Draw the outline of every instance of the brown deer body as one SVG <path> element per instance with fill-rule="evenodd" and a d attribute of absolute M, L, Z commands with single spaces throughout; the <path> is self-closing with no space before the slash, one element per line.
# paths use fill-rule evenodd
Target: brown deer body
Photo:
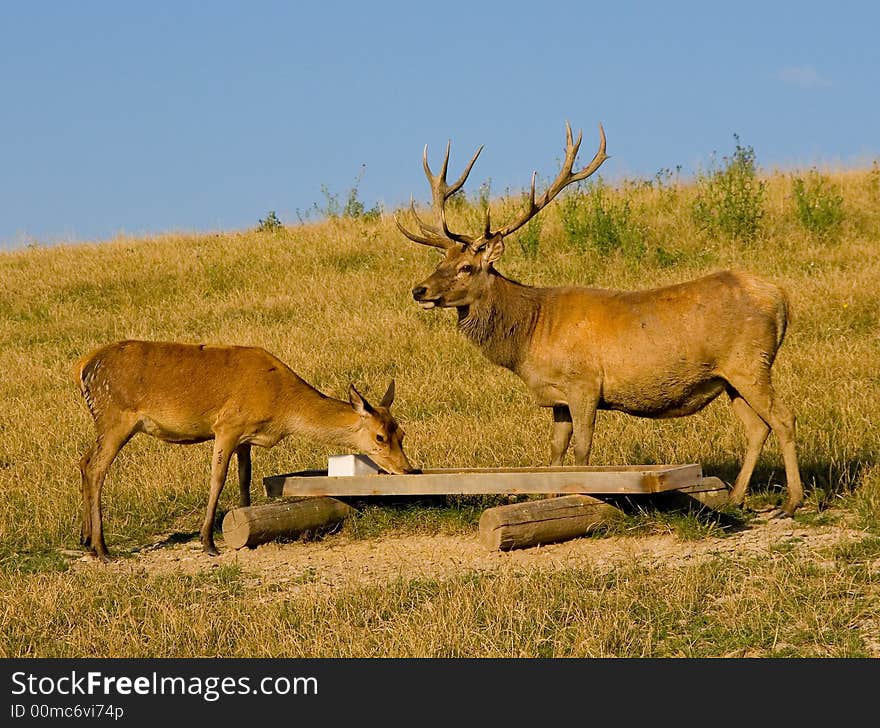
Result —
<path fill-rule="evenodd" d="M 581 139 L 574 142 L 568 125 L 566 159 L 558 177 L 537 201 L 534 176 L 527 208 L 513 224 L 492 232 L 487 209 L 485 229 L 478 238 L 450 232 L 445 219 L 445 201 L 461 187 L 481 150 L 477 151 L 456 184 L 446 185 L 449 146 L 439 175 L 431 174 L 425 149 L 423 164 L 432 189 L 437 225 L 426 224 L 414 213 L 420 232 L 410 232 L 398 222 L 398 227 L 412 241 L 444 249 L 444 257 L 432 275 L 412 289 L 414 298 L 423 308 L 456 307 L 459 328 L 492 362 L 510 369 L 526 383 L 540 406 L 553 409 L 551 465 L 561 465 L 573 436 L 576 465 L 586 465 L 589 459 L 596 414 L 598 409 L 615 410 L 652 419 L 692 415 L 725 391 L 746 431 L 747 450 L 730 499 L 741 505 L 756 463 L 771 428 L 779 440 L 786 471 L 788 495 L 782 511 L 789 515 L 802 503 L 803 495 L 796 454 L 794 417 L 772 390 L 771 368 L 786 331 L 788 306 L 783 290 L 748 273 L 723 271 L 681 284 L 641 291 L 619 291 L 580 287 L 535 288 L 507 279 L 493 267 L 504 251 L 503 239 L 534 216 L 567 185 L 591 175 L 605 159 L 605 136 L 600 126 L 601 146 L 591 163 L 577 174 L 571 171 Z"/>
<path fill-rule="evenodd" d="M 141 432 L 171 443 L 190 444 L 214 440 L 208 506 L 200 534 L 205 552 L 218 554 L 213 538 L 213 527 L 218 499 L 225 482 L 232 453 L 237 455 L 241 506 L 250 505 L 251 445 L 270 448 L 289 435 L 293 434 L 366 452 L 380 467 L 395 475 L 413 470 L 402 448 L 403 432 L 389 412 L 394 396 L 393 380 L 379 406 L 373 407 L 350 385 L 348 402 L 330 398 L 312 387 L 272 354 L 255 347 L 219 346 L 143 341 L 122 341 L 99 348 L 78 362 L 74 372 L 96 427 L 97 439 L 80 460 L 82 479 L 82 543 L 105 562 L 109 557 L 103 534 L 100 494 L 105 476 L 116 455 L 134 434 Z"/>

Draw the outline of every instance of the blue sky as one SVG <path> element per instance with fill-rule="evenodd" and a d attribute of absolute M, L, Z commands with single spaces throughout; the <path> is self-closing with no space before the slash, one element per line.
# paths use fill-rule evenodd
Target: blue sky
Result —
<path fill-rule="evenodd" d="M 480 143 L 486 146 L 466 188 L 472 192 L 489 179 L 494 192 L 527 187 L 532 170 L 554 175 L 563 149 L 565 119 L 585 132 L 580 159 L 586 164 L 596 147 L 598 122 L 604 123 L 611 157 L 601 170 L 609 182 L 682 166 L 684 175 L 733 150 L 735 134 L 753 148 L 763 169 L 869 166 L 880 153 L 880 2 L 547 2 L 252 2 L 0 2 L 0 247 L 172 232 L 246 229 L 272 209 L 286 223 L 327 202 L 322 188 L 343 199 L 360 174 L 359 197 L 368 207 L 380 202 L 387 210 L 429 197 L 419 158 L 426 142 L 435 168 L 447 139 L 452 139 L 451 170 L 456 174 Z"/>

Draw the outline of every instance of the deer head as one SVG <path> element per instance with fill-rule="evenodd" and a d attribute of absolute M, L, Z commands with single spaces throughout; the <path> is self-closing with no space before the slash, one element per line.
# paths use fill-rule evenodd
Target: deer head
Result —
<path fill-rule="evenodd" d="M 379 405 L 373 407 L 357 390 L 352 383 L 349 388 L 349 401 L 353 409 L 361 418 L 354 436 L 359 450 L 369 455 L 374 462 L 389 473 L 398 474 L 413 472 L 413 468 L 402 448 L 404 433 L 390 412 L 390 408 L 394 400 L 395 392 L 395 383 L 393 379 Z"/>
<path fill-rule="evenodd" d="M 482 232 L 476 237 L 451 231 L 447 225 L 445 205 L 448 199 L 463 186 L 482 148 L 478 149 L 457 181 L 451 185 L 447 184 L 446 178 L 450 149 L 449 142 L 439 173 L 433 174 L 428 164 L 426 144 L 423 155 L 423 167 L 432 191 L 432 207 L 436 220 L 436 224 L 429 224 L 420 218 L 412 201 L 410 209 L 418 227 L 418 233 L 405 228 L 396 216 L 395 221 L 401 232 L 413 242 L 438 248 L 444 251 L 444 257 L 431 275 L 412 289 L 413 298 L 424 308 L 468 306 L 481 298 L 493 272 L 493 264 L 499 260 L 504 251 L 504 238 L 520 228 L 536 215 L 567 186 L 591 176 L 608 157 L 605 152 L 606 142 L 603 127 L 599 125 L 600 141 L 598 150 L 590 163 L 577 173 L 572 170 L 582 139 L 582 132 L 574 141 L 570 125 L 566 121 L 566 144 L 565 159 L 557 177 L 542 195 L 536 199 L 536 173 L 533 172 L 527 206 L 516 219 L 506 226 L 493 230 L 488 205 Z"/>

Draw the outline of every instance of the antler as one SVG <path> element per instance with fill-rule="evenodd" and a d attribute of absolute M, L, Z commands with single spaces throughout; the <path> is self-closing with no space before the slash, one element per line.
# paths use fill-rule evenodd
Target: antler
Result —
<path fill-rule="evenodd" d="M 475 162 L 482 150 L 482 144 L 477 150 L 456 182 L 450 186 L 446 180 L 451 142 L 447 143 L 445 155 L 439 173 L 434 176 L 428 163 L 426 144 L 423 154 L 423 167 L 432 191 L 432 206 L 439 223 L 439 227 L 425 222 L 419 217 L 415 209 L 414 202 L 411 198 L 410 208 L 421 234 L 412 233 L 403 226 L 395 214 L 395 222 L 398 228 L 406 237 L 415 242 L 444 249 L 455 243 L 471 245 L 475 242 L 475 238 L 450 231 L 447 225 L 445 207 L 446 201 L 463 186 Z"/>
<path fill-rule="evenodd" d="M 572 174 L 572 168 L 582 140 L 582 130 L 578 135 L 577 140 L 573 141 L 570 124 L 566 120 L 566 151 L 565 160 L 557 177 L 540 198 L 536 201 L 535 192 L 536 173 L 533 173 L 528 206 L 515 221 L 497 231 L 493 235 L 507 236 L 524 225 L 551 201 L 563 189 L 570 184 L 585 179 L 594 173 L 608 157 L 606 153 L 606 139 L 603 127 L 599 124 L 600 141 L 598 150 L 589 164 L 579 172 Z"/>
<path fill-rule="evenodd" d="M 606 139 L 603 127 L 599 125 L 600 140 L 599 147 L 591 162 L 579 172 L 571 172 L 582 140 L 582 131 L 578 133 L 577 141 L 573 140 L 570 124 L 566 120 L 566 154 L 561 170 L 554 181 L 537 201 L 535 187 L 537 173 L 533 173 L 527 208 L 511 223 L 492 233 L 490 223 L 490 213 L 487 205 L 484 229 L 481 236 L 473 237 L 450 231 L 446 221 L 445 202 L 462 187 L 483 147 L 478 149 L 457 181 L 451 186 L 447 184 L 446 179 L 451 142 L 447 144 L 445 156 L 439 174 L 433 175 L 427 160 L 427 144 L 423 154 L 423 167 L 432 191 L 432 205 L 440 226 L 431 225 L 421 220 L 416 212 L 412 198 L 410 208 L 419 228 L 420 234 L 407 231 L 395 215 L 395 222 L 398 228 L 406 237 L 415 242 L 447 250 L 455 242 L 478 250 L 488 240 L 497 236 L 506 237 L 524 225 L 537 214 L 568 185 L 587 178 L 594 173 L 608 157 L 606 153 Z"/>

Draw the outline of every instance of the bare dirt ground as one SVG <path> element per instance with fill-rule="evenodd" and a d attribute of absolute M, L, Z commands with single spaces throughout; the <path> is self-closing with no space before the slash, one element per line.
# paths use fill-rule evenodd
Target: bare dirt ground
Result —
<path fill-rule="evenodd" d="M 806 559 L 830 571 L 836 568 L 831 549 L 860 541 L 868 534 L 840 520 L 830 525 L 805 525 L 788 518 L 773 518 L 765 512 L 737 531 L 690 540 L 683 539 L 672 533 L 652 535 L 597 535 L 507 552 L 490 551 L 479 542 L 476 527 L 472 534 L 448 535 L 391 535 L 378 538 L 353 538 L 344 534 L 331 534 L 317 540 L 264 544 L 256 548 L 231 549 L 218 537 L 221 556 L 213 558 L 203 554 L 197 534 L 166 534 L 127 558 L 118 558 L 106 565 L 87 555 L 77 556 L 71 553 L 73 569 L 95 569 L 137 574 L 200 574 L 228 565 L 240 565 L 248 582 L 266 588 L 260 600 L 279 600 L 300 594 L 329 596 L 355 586 L 387 584 L 397 579 L 443 579 L 474 572 L 513 575 L 571 568 L 592 568 L 605 572 L 623 564 L 637 562 L 644 566 L 679 567 L 725 559 L 736 561 L 757 557 Z M 880 657 L 880 620 L 868 617 L 860 625 L 870 657 Z M 748 651 L 732 653 L 726 656 L 752 656 Z M 880 558 L 870 566 L 880 572 Z"/>
<path fill-rule="evenodd" d="M 214 559 L 203 554 L 197 537 L 180 542 L 168 536 L 137 552 L 132 558 L 117 559 L 108 567 L 85 555 L 74 562 L 74 568 L 97 568 L 146 573 L 200 573 L 225 565 L 239 565 L 250 578 L 280 586 L 279 596 L 307 590 L 333 591 L 359 585 L 386 583 L 397 578 L 443 578 L 469 572 L 509 572 L 589 567 L 605 570 L 634 560 L 644 565 L 681 566 L 713 559 L 792 554 L 822 562 L 828 560 L 828 547 L 862 539 L 863 532 L 845 525 L 803 525 L 791 520 L 762 517 L 736 532 L 686 541 L 673 534 L 594 536 L 507 552 L 490 552 L 478 540 L 477 533 L 458 535 L 415 535 L 387 536 L 374 539 L 354 539 L 342 534 L 331 534 L 318 540 L 268 543 L 252 549 L 234 550 L 224 546 L 222 538 L 217 539 L 222 554 Z"/>

